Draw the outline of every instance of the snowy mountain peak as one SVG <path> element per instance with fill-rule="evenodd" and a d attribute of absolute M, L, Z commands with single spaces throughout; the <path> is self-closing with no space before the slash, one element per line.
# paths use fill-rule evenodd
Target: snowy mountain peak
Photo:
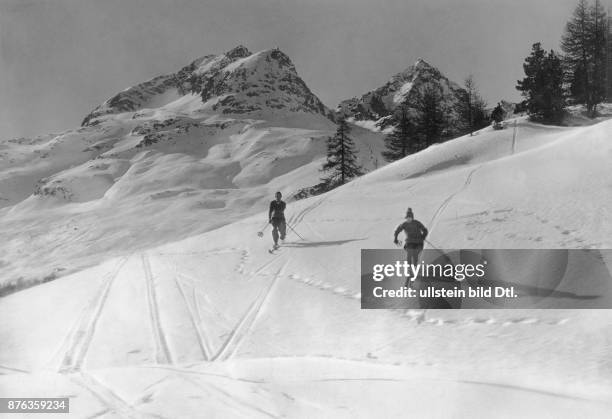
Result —
<path fill-rule="evenodd" d="M 429 67 L 433 68 L 433 66 L 431 65 L 422 58 L 420 56 L 416 61 L 413 67 L 416 68 L 422 68 Z"/>
<path fill-rule="evenodd" d="M 207 73 L 196 79 L 193 83 L 192 90 L 200 95 L 204 103 L 204 108 L 210 109 L 216 113 L 229 114 L 241 114 L 257 112 L 297 112 L 316 113 L 332 118 L 332 112 L 313 94 L 305 83 L 299 76 L 294 65 L 289 57 L 277 48 L 257 52 L 237 59 L 224 66 Z"/>
<path fill-rule="evenodd" d="M 180 72 L 184 72 L 201 76 L 216 71 L 234 61 L 248 56 L 252 54 L 246 47 L 240 45 L 220 55 L 207 55 L 195 60 L 189 65 L 183 68 Z"/>
<path fill-rule="evenodd" d="M 333 119 L 333 114 L 310 90 L 298 74 L 294 65 L 288 56 L 277 48 L 252 53 L 245 47 L 240 45 L 223 54 L 202 56 L 175 73 L 159 76 L 129 88 L 115 95 L 93 110 L 83 121 L 84 126 L 96 124 L 97 118 L 105 115 L 132 112 L 145 108 L 157 108 L 168 105 L 189 94 L 198 94 L 201 98 L 201 106 L 193 106 L 189 109 L 209 110 L 216 113 L 229 114 L 241 114 L 255 112 L 275 112 L 279 111 L 317 113 Z"/>
<path fill-rule="evenodd" d="M 251 53 L 246 47 L 242 45 L 239 45 L 234 48 L 226 53 L 224 54 L 229 58 L 242 58 L 252 54 Z"/>
<path fill-rule="evenodd" d="M 373 121 L 378 128 L 383 129 L 388 127 L 393 122 L 391 117 L 397 107 L 403 103 L 413 103 L 426 85 L 436 85 L 442 93 L 445 102 L 452 106 L 457 100 L 462 91 L 461 87 L 447 78 L 436 68 L 421 58 L 418 58 L 415 64 L 396 74 L 382 86 L 364 94 L 359 98 L 354 98 L 342 101 L 337 108 L 337 112 L 358 121 Z"/>

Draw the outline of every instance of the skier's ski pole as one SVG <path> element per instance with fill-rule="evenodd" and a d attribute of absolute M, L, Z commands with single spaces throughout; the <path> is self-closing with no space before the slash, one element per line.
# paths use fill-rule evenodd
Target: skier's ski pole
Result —
<path fill-rule="evenodd" d="M 305 239 L 298 233 L 287 223 L 285 224 L 301 239 L 305 241 L 307 240 Z"/>
<path fill-rule="evenodd" d="M 256 234 L 260 237 L 263 237 L 263 232 L 267 226 L 268 226 L 269 222 L 265 224 L 265 226 Z"/>

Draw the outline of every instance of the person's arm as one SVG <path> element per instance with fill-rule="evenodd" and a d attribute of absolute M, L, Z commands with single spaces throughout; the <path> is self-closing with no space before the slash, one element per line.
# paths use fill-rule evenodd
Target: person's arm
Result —
<path fill-rule="evenodd" d="M 273 209 L 274 201 L 272 201 L 270 202 L 269 211 L 269 218 L 268 216 L 269 223 L 271 222 L 272 218 Z"/>
<path fill-rule="evenodd" d="M 423 224 L 419 222 L 421 228 L 421 232 L 423 239 L 424 240 L 425 240 L 428 234 L 428 230 Z"/>
<path fill-rule="evenodd" d="M 402 230 L 403 230 L 403 225 L 405 224 L 401 223 L 396 229 L 394 233 L 394 244 L 398 244 L 398 242 L 397 237 Z"/>

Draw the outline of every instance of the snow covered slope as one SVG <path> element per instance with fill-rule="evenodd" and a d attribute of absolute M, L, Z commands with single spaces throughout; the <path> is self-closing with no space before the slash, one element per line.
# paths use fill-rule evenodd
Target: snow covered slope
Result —
<path fill-rule="evenodd" d="M 365 417 L 382 416 L 449 417 L 606 418 L 612 406 L 612 312 L 604 310 L 507 310 L 409 311 L 359 310 L 360 248 L 391 248 L 392 233 L 409 205 L 431 231 L 430 242 L 441 248 L 611 248 L 610 214 L 612 199 L 610 121 L 583 128 L 552 128 L 517 120 L 515 137 L 512 128 L 500 131 L 484 130 L 431 148 L 384 167 L 327 194 L 289 204 L 288 221 L 305 240 L 290 230 L 285 246 L 273 256 L 267 252 L 269 230 L 263 239 L 254 234 L 265 225 L 265 203 L 249 202 L 263 212 L 199 235 L 193 208 L 162 197 L 173 210 L 159 215 L 135 208 L 130 213 L 119 205 L 139 205 L 141 201 L 117 200 L 119 217 L 104 216 L 96 223 L 103 234 L 91 243 L 100 246 L 122 218 L 150 227 L 130 249 L 97 266 L 2 298 L 0 305 L 0 373 L 0 396 L 70 395 L 72 410 L 77 417 L 231 417 Z M 194 232 L 187 239 L 154 247 L 140 246 L 146 236 L 173 237 L 165 227 L 191 223 Z M 124 187 L 138 188 L 139 171 L 152 164 L 145 152 L 131 169 L 135 178 Z M 47 222 L 73 209 L 63 205 L 46 215 Z M 180 172 L 168 171 L 165 177 L 186 180 Z M 576 292 L 581 284 L 565 284 Z"/>
<path fill-rule="evenodd" d="M 336 128 L 329 111 L 302 81 L 290 59 L 277 48 L 253 53 L 240 46 L 224 54 L 204 56 L 174 74 L 158 77 L 125 90 L 100 105 L 87 116 L 81 128 L 31 139 L 16 139 L 0 142 L 0 237 L 5 245 L 0 248 L 0 293 L 49 280 L 100 262 L 135 248 L 145 248 L 216 228 L 261 210 L 279 189 L 288 198 L 301 189 L 318 183 L 326 149 L 326 138 L 333 134 Z M 360 163 L 369 171 L 381 163 L 382 136 L 356 126 L 353 134 L 358 148 Z"/>
<path fill-rule="evenodd" d="M 390 128 L 393 124 L 392 117 L 396 108 L 404 102 L 414 104 L 418 97 L 423 91 L 426 86 L 434 86 L 438 88 L 442 98 L 442 106 L 451 121 L 459 118 L 456 114 L 456 105 L 464 91 L 461 87 L 444 76 L 439 70 L 420 58 L 416 63 L 405 70 L 395 75 L 382 86 L 361 96 L 342 101 L 338 106 L 337 112 L 345 115 L 358 124 L 377 130 Z"/>

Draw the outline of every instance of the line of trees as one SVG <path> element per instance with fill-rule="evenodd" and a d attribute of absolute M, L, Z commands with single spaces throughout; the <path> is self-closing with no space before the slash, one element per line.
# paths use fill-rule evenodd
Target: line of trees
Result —
<path fill-rule="evenodd" d="M 612 81 L 607 79 L 607 47 L 610 35 L 607 15 L 599 0 L 590 5 L 587 0 L 579 0 L 571 18 L 567 23 L 561 41 L 562 55 L 553 51 L 545 52 L 539 43 L 534 44 L 530 55 L 525 60 L 523 66 L 526 78 L 518 81 L 517 87 L 525 99 L 523 104 L 532 118 L 544 122 L 557 123 L 561 121 L 566 103 L 585 105 L 589 117 L 597 116 L 597 106 L 607 98 L 607 83 Z"/>

